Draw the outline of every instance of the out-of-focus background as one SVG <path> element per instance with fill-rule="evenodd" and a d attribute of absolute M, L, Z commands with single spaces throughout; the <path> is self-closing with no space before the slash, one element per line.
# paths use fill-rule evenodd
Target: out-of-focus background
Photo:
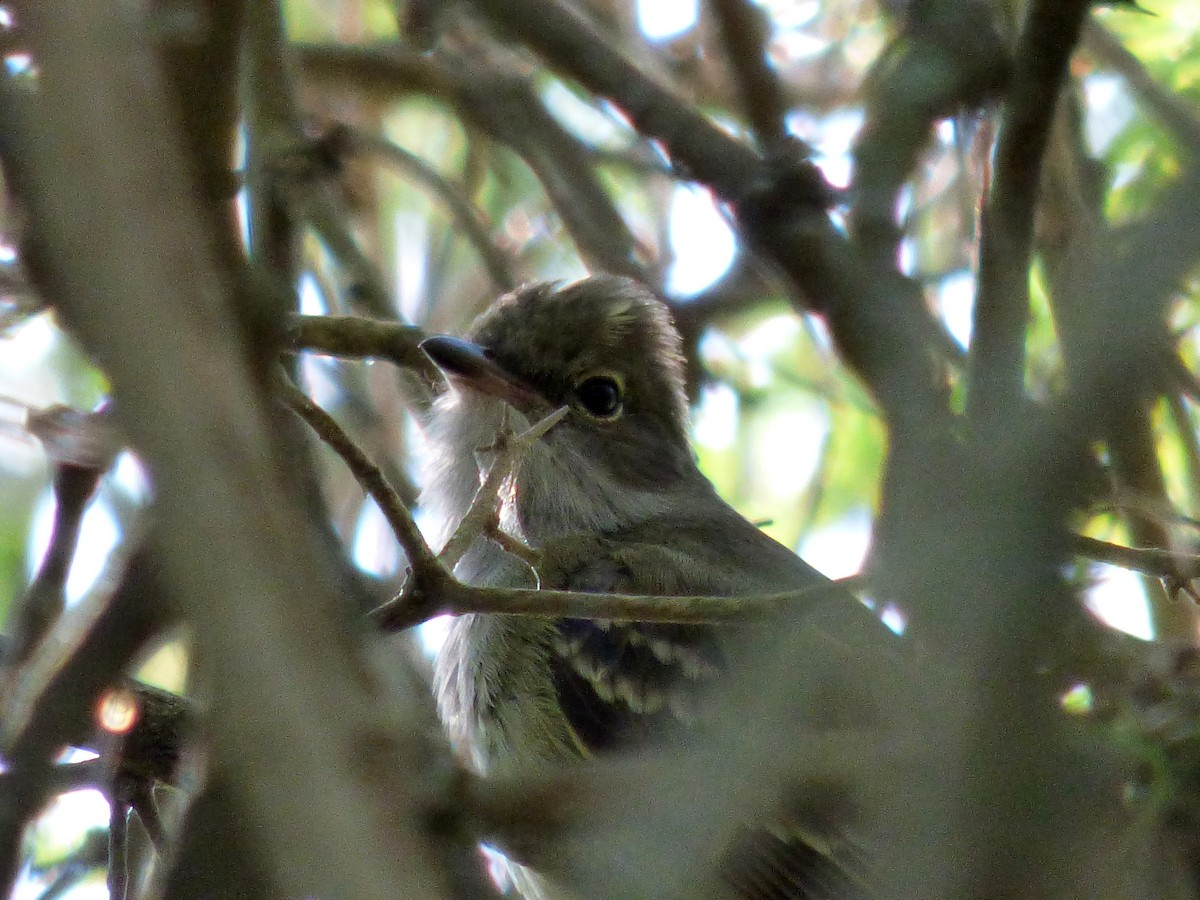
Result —
<path fill-rule="evenodd" d="M 780 288 L 779 275 L 742 247 L 711 193 L 671 167 L 658 145 L 639 136 L 620 111 L 466 26 L 437 20 L 458 15 L 436 3 L 377 0 L 284 0 L 297 92 L 295 114 L 304 134 L 336 156 L 302 239 L 301 313 L 363 313 L 413 322 L 431 331 L 457 332 L 508 286 L 534 279 L 572 279 L 618 262 L 648 279 L 671 304 L 690 353 L 693 444 L 704 472 L 743 514 L 833 578 L 857 573 L 870 545 L 887 440 L 869 393 L 839 361 L 822 318 L 798 313 Z M 1092 192 L 1103 220 L 1116 229 L 1161 203 L 1187 152 L 1155 116 L 1156 102 L 1184 103 L 1200 120 L 1200 6 L 1190 0 L 1150 0 L 1096 9 L 1072 66 L 1068 103 L 1077 119 L 1079 144 L 1056 132 L 1045 177 L 1062 187 L 1072 160 L 1087 162 L 1077 188 Z M 106 396 L 106 380 L 60 330 L 52 313 L 29 309 L 15 272 L 18 216 L 8 216 L 0 245 L 0 404 L 0 612 L 23 592 L 48 545 L 55 509 L 49 469 L 39 444 L 22 429 L 26 412 L 60 404 L 89 411 Z M 787 131 L 808 143 L 829 183 L 849 188 L 870 80 L 888 76 L 884 55 L 907 4 L 858 0 L 768 0 L 758 4 L 769 23 L 769 58 L 784 88 Z M 969 348 L 978 251 L 978 208 L 990 174 L 996 115 L 987 107 L 942 118 L 900 200 L 902 271 L 918 280 L 944 329 L 948 356 Z M 748 129 L 711 15 L 699 0 L 600 0 L 585 5 L 637 60 L 736 135 Z M 305 354 L 298 367 L 305 390 L 343 423 L 404 490 L 419 488 L 422 435 L 392 366 Z M 67 587 L 71 604 L 85 597 L 153 492 L 135 456 L 123 453 L 89 506 Z M 1133 505 L 1165 503 L 1181 517 L 1200 517 L 1200 444 L 1194 399 L 1181 389 L 1153 406 L 1153 439 L 1161 475 L 1161 495 L 1129 498 Z M 325 453 L 322 486 L 330 515 L 357 565 L 393 586 L 402 578 L 404 558 L 379 511 L 331 454 Z M 60 797 L 37 824 L 31 873 L 19 896 L 40 897 L 65 870 L 57 865 L 108 824 L 108 805 L 96 791 Z M 1032 317 L 1026 340 L 1028 393 L 1042 399 L 1061 389 L 1062 359 L 1045 283 L 1068 204 L 1047 203 L 1038 227 L 1043 239 L 1031 278 Z M 1117 629 L 1150 640 L 1164 627 L 1154 583 L 1126 569 L 1095 563 L 1074 571 L 1095 614 Z M 1180 357 L 1194 370 L 1199 360 L 1194 277 L 1170 305 Z M 173 642 L 146 661 L 142 677 L 175 691 L 186 684 L 186 648 Z M 419 68 L 421 30 L 451 29 L 461 69 Z M 1134 543 L 1127 508 L 1100 509 L 1079 529 L 1109 542 Z M 415 63 L 376 72 L 355 53 L 399 42 Z M 77 898 L 107 896 L 99 865 L 57 895 Z M 513 120 L 496 122 L 484 113 L 489 91 L 511 90 Z M 37 78 L 37 61 L 19 49 L 3 57 L 9 78 Z M 1178 550 L 1195 546 L 1195 530 L 1155 509 Z M 1012 28 L 1013 4 L 995 4 L 998 29 Z M 421 632 L 430 653 L 441 635 L 436 621 Z M 367 289 L 351 270 L 359 263 L 374 271 Z M 906 612 L 894 607 L 885 620 L 902 632 Z"/>

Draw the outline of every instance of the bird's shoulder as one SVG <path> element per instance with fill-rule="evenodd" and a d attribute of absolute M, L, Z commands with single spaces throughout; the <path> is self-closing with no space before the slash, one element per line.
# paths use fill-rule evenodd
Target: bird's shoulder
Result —
<path fill-rule="evenodd" d="M 726 668 L 730 629 L 704 624 L 679 624 L 562 619 L 556 622 L 551 670 L 557 693 L 570 724 L 588 750 L 604 750 L 671 736 L 692 722 L 710 684 Z M 809 586 L 825 579 L 791 552 L 728 508 L 709 505 L 704 512 L 681 511 L 613 532 L 567 535 L 545 543 L 539 572 L 543 587 L 589 592 L 679 596 L 730 595 L 774 592 Z"/>
<path fill-rule="evenodd" d="M 568 535 L 549 541 L 542 548 L 543 562 L 539 568 L 543 586 L 582 591 L 676 596 L 735 595 L 778 592 L 811 586 L 828 580 L 794 553 L 722 503 L 701 509 L 676 511 L 610 532 Z"/>

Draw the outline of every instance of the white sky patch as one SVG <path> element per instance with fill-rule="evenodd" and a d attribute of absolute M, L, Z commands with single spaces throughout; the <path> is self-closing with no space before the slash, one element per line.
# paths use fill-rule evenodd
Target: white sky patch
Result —
<path fill-rule="evenodd" d="M 338 363 L 321 354 L 306 352 L 299 355 L 299 379 L 305 391 L 316 404 L 326 409 L 335 408 L 344 398 L 343 387 L 335 377 L 335 370 Z"/>
<path fill-rule="evenodd" d="M 127 450 L 122 452 L 117 456 L 110 476 L 114 484 L 127 496 L 139 503 L 147 501 L 152 493 L 147 471 L 135 454 Z"/>
<path fill-rule="evenodd" d="M 917 258 L 917 254 L 913 240 L 901 240 L 899 247 L 897 263 L 900 270 L 906 276 L 913 276 L 916 270 Z"/>
<path fill-rule="evenodd" d="M 60 795 L 51 804 L 39 819 L 38 828 L 44 828 L 69 841 L 73 835 L 81 836 L 90 830 L 107 826 L 111 817 L 108 801 L 100 791 L 93 789 L 85 789 Z"/>
<path fill-rule="evenodd" d="M 237 192 L 235 199 L 235 213 L 239 228 L 242 241 L 244 247 L 248 246 L 250 231 L 250 226 L 248 192 L 244 187 Z M 244 169 L 241 174 L 244 174 Z"/>
<path fill-rule="evenodd" d="M 435 658 L 446 640 L 453 616 L 447 615 L 440 615 L 418 626 L 417 635 L 423 652 L 431 659 Z"/>
<path fill-rule="evenodd" d="M 772 21 L 781 29 L 788 29 L 795 28 L 808 23 L 815 19 L 821 9 L 821 0 L 756 0 L 757 5 L 768 11 Z"/>
<path fill-rule="evenodd" d="M 78 542 L 65 585 L 67 603 L 72 606 L 83 597 L 102 573 L 120 537 L 119 525 L 110 508 L 104 503 L 91 502 L 86 509 L 81 524 Z M 53 527 L 56 504 L 52 490 L 48 488 L 35 506 L 28 545 L 29 577 L 33 577 L 48 549 Z"/>
<path fill-rule="evenodd" d="M 1155 8 L 1156 4 L 1143 2 L 1138 4 L 1146 7 L 1156 15 L 1168 14 L 1171 22 L 1182 30 L 1192 31 L 1200 27 L 1200 5 L 1193 3 L 1176 3 L 1168 5 L 1162 12 Z"/>
<path fill-rule="evenodd" d="M 545 104 L 560 122 L 584 141 L 597 146 L 612 146 L 622 144 L 621 138 L 629 133 L 627 129 L 620 128 L 614 118 L 594 105 L 583 100 L 557 79 L 550 79 L 543 87 L 541 93 Z"/>
<path fill-rule="evenodd" d="M 805 324 L 798 315 L 788 313 L 767 318 L 755 326 L 735 342 L 745 376 L 752 387 L 761 389 L 768 387 L 773 379 L 772 359 L 794 347 Z"/>
<path fill-rule="evenodd" d="M 1087 76 L 1082 80 L 1087 109 L 1084 119 L 1084 132 L 1091 154 L 1102 157 L 1114 138 L 1120 134 L 1135 116 L 1135 106 L 1121 78 L 1113 74 L 1104 72 Z"/>
<path fill-rule="evenodd" d="M 872 533 L 872 522 L 870 514 L 865 510 L 860 510 L 827 527 L 811 532 L 805 539 L 799 549 L 799 554 L 828 577 L 835 579 L 857 574 L 861 569 L 869 549 Z"/>
<path fill-rule="evenodd" d="M 0 338 L 0 375 L 6 372 L 28 376 L 28 370 L 40 364 L 44 358 L 54 347 L 58 340 L 58 332 L 49 314 L 42 314 L 33 317 L 13 328 L 6 334 Z"/>
<path fill-rule="evenodd" d="M 680 185 L 674 190 L 669 209 L 668 239 L 673 261 L 666 277 L 666 289 L 669 294 L 682 298 L 696 295 L 724 275 L 733 261 L 736 250 L 736 240 L 729 225 L 714 203 L 710 192 L 694 185 Z"/>
<path fill-rule="evenodd" d="M 5 67 L 9 75 L 15 76 L 31 74 L 33 70 L 33 63 L 31 54 L 24 52 L 16 52 L 4 56 L 4 61 Z"/>
<path fill-rule="evenodd" d="M 699 10 L 698 0 L 637 0 L 637 15 L 638 27 L 646 38 L 652 41 L 663 40 L 679 36 L 696 25 Z"/>
<path fill-rule="evenodd" d="M 706 328 L 700 338 L 698 349 L 702 360 L 707 368 L 717 374 L 730 373 L 741 366 L 741 358 L 735 343 L 727 334 L 714 328 Z"/>
<path fill-rule="evenodd" d="M 852 160 L 849 154 L 834 155 L 818 154 L 813 161 L 821 171 L 828 182 L 836 188 L 845 188 L 849 186 L 852 174 Z"/>
<path fill-rule="evenodd" d="M 828 430 L 828 420 L 823 411 L 815 405 L 808 407 L 791 408 L 769 416 L 755 435 L 755 459 L 760 471 L 768 474 L 773 493 L 780 498 L 796 497 L 808 486 L 816 472 L 820 457 L 821 444 Z"/>
<path fill-rule="evenodd" d="M 713 450 L 724 450 L 734 445 L 738 429 L 738 395 L 729 385 L 720 382 L 703 387 L 693 417 L 693 435 L 696 443 Z"/>
<path fill-rule="evenodd" d="M 937 292 L 936 300 L 939 312 L 948 330 L 953 337 L 964 349 L 969 346 L 972 330 L 973 312 L 976 289 L 975 277 L 968 269 L 951 275 L 942 280 Z"/>
<path fill-rule="evenodd" d="M 898 635 L 903 635 L 907 626 L 907 615 L 902 609 L 892 603 L 888 602 L 884 606 L 879 615 L 882 623 L 894 633 Z"/>
<path fill-rule="evenodd" d="M 1155 634 L 1151 613 L 1141 578 L 1138 574 L 1126 569 L 1097 563 L 1090 570 L 1095 583 L 1085 592 L 1085 603 L 1089 610 L 1108 626 L 1143 640 L 1154 640 Z"/>
<path fill-rule="evenodd" d="M 27 433 L 27 417 L 30 410 L 64 402 L 64 386 L 60 378 L 46 371 L 45 364 L 47 358 L 59 344 L 61 336 L 50 314 L 40 314 L 11 327 L 5 334 L 0 334 L 0 476 L 12 473 L 27 477 L 44 469 L 45 457 L 41 443 Z"/>
<path fill-rule="evenodd" d="M 826 50 L 829 46 L 829 41 L 822 37 L 801 31 L 789 30 L 778 33 L 772 41 L 773 49 L 777 49 L 781 55 L 790 60 L 799 60 L 813 56 Z"/>
<path fill-rule="evenodd" d="M 395 295 L 401 317 L 407 321 L 420 320 L 421 307 L 425 297 L 426 265 L 429 255 L 429 222 L 425 215 L 410 211 L 401 211 L 396 214 L 393 225 L 395 237 L 396 263 Z"/>
<path fill-rule="evenodd" d="M 367 573 L 384 578 L 395 575 L 399 570 L 404 557 L 395 536 L 375 501 L 370 497 L 366 497 L 360 509 L 351 543 L 352 558 L 356 564 Z"/>
<path fill-rule="evenodd" d="M 750 330 L 737 342 L 739 350 L 747 359 L 766 361 L 771 357 L 785 351 L 795 343 L 802 325 L 798 317 L 791 314 L 782 314 L 765 319 Z"/>
<path fill-rule="evenodd" d="M 316 280 L 311 274 L 307 273 L 300 278 L 298 287 L 299 301 L 299 312 L 303 315 L 322 315 L 328 312 L 323 296 Z"/>
<path fill-rule="evenodd" d="M 845 109 L 818 118 L 802 111 L 796 111 L 787 115 L 786 126 L 790 133 L 810 144 L 815 152 L 814 161 L 832 185 L 841 188 L 849 186 L 853 165 L 851 148 L 865 120 L 864 112 L 859 109 Z"/>

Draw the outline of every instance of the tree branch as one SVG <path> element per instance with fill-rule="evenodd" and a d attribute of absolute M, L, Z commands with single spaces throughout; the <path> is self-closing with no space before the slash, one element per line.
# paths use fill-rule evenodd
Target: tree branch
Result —
<path fill-rule="evenodd" d="M 712 0 L 711 6 L 719 27 L 727 58 L 733 71 L 742 109 L 756 137 L 760 150 L 766 152 L 786 141 L 788 136 L 785 120 L 787 105 L 779 80 L 769 61 L 770 21 L 765 10 L 745 0 Z"/>
<path fill-rule="evenodd" d="M 416 525 L 409 510 L 387 480 L 381 469 L 376 466 L 341 427 L 336 420 L 281 374 L 279 387 L 285 402 L 326 443 L 345 461 L 360 484 L 374 500 L 406 552 L 414 573 L 422 579 L 431 578 L 437 583 L 450 577 L 428 546 Z"/>
<path fill-rule="evenodd" d="M 920 300 L 920 288 L 895 272 L 883 277 L 864 266 L 859 252 L 832 223 L 825 209 L 833 193 L 797 143 L 789 154 L 768 162 L 644 72 L 599 35 L 580 13 L 558 0 L 473 0 L 473 6 L 501 29 L 525 43 L 555 67 L 619 106 L 644 136 L 661 140 L 681 173 L 709 185 L 722 200 L 734 206 L 749 243 L 780 267 L 802 291 L 809 307 L 826 315 L 843 358 L 864 378 L 892 424 L 909 423 L 923 432 L 946 420 L 945 388 L 931 361 L 938 328 Z"/>
<path fill-rule="evenodd" d="M 1136 56 L 1129 51 L 1109 29 L 1093 19 L 1084 24 L 1084 48 L 1102 65 L 1111 69 L 1124 78 L 1130 88 L 1144 106 L 1172 135 L 1189 156 L 1194 158 L 1200 155 L 1200 119 L 1195 108 L 1180 96 L 1170 92 L 1155 80 Z"/>
<path fill-rule="evenodd" d="M 414 326 L 353 316 L 293 316 L 288 319 L 288 336 L 293 349 L 311 351 L 350 359 L 373 358 L 386 359 L 398 366 L 414 370 L 429 387 L 444 385 L 444 379 L 440 371 L 418 345 L 428 334 Z"/>
<path fill-rule="evenodd" d="M 0 151 L 30 218 L 26 247 L 32 273 L 68 326 L 110 374 L 126 430 L 153 472 L 164 581 L 194 630 L 198 665 L 211 698 L 212 758 L 229 776 L 232 814 L 251 832 L 279 896 L 448 897 L 447 881 L 421 821 L 422 798 L 440 754 L 416 722 L 416 695 L 405 709 L 368 659 L 332 572 L 338 571 L 306 522 L 304 504 L 292 494 L 273 428 L 266 367 L 253 369 L 238 332 L 235 272 L 221 268 L 212 250 L 215 239 L 192 196 L 144 9 L 135 5 L 116 8 L 41 0 L 19 4 L 18 15 L 40 66 L 37 92 L 24 92 L 4 81 Z M 281 765 L 280 747 L 292 757 Z"/>
<path fill-rule="evenodd" d="M 1028 284 L 1034 222 L 1043 157 L 1069 62 L 1091 5 L 1085 0 L 1032 0 L 1015 54 L 1020 63 L 1014 72 L 997 147 L 993 185 L 982 215 L 979 279 L 969 368 L 970 378 L 969 414 L 978 423 L 1006 427 L 1024 394 L 1024 342 L 1029 310 Z"/>
<path fill-rule="evenodd" d="M 392 141 L 340 125 L 346 130 L 352 148 L 362 152 L 378 155 L 383 161 L 403 171 L 434 194 L 446 207 L 451 217 L 475 248 L 496 287 L 502 291 L 512 290 L 518 283 L 513 271 L 513 260 L 491 238 L 489 225 L 484 219 L 483 214 L 470 200 L 459 186 L 449 181 L 422 159 Z"/>

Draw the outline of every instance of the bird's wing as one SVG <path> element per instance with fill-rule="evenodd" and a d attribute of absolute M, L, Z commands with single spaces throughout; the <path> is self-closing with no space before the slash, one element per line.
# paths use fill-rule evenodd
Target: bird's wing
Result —
<path fill-rule="evenodd" d="M 666 739 L 688 725 L 708 688 L 726 666 L 728 626 L 627 623 L 564 619 L 557 622 L 551 671 L 563 710 L 584 747 L 596 753 Z M 590 592 L 695 596 L 776 592 L 827 583 L 826 579 L 793 554 L 738 516 L 722 522 L 673 522 L 669 528 L 649 525 L 626 533 L 553 542 L 544 548 L 543 585 Z M 783 811 L 773 827 L 747 829 L 723 861 L 723 875 L 734 895 L 751 900 L 843 900 L 865 896 L 859 854 L 851 842 L 812 811 Z M 722 541 L 713 541 L 714 525 L 721 529 Z"/>
<path fill-rule="evenodd" d="M 550 668 L 562 709 L 584 747 L 591 751 L 603 751 L 668 738 L 690 721 L 696 703 L 710 680 L 724 668 L 724 652 L 716 630 L 706 625 L 680 625 L 563 619 L 557 622 Z M 586 580 L 567 582 L 568 589 L 623 593 L 639 592 L 635 580 L 618 570 L 602 581 L 597 579 L 597 571 L 586 572 Z"/>
<path fill-rule="evenodd" d="M 689 722 L 712 679 L 725 669 L 729 627 L 563 619 L 557 623 L 550 666 L 563 709 L 585 748 L 592 751 L 618 748 L 657 737 L 668 738 Z M 730 510 L 727 521 L 673 519 L 607 535 L 571 537 L 545 545 L 541 569 L 543 586 L 588 592 L 686 596 L 768 593 L 827 583 L 826 579 L 785 548 Z"/>

